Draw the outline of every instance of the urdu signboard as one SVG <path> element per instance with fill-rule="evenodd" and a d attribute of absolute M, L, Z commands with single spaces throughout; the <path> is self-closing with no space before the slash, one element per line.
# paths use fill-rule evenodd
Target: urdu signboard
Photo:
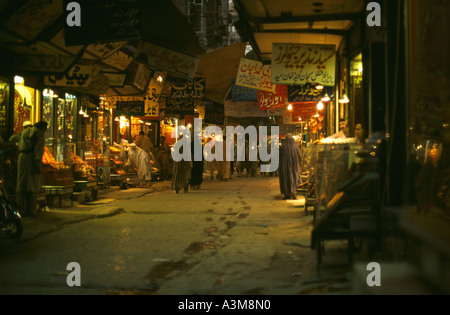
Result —
<path fill-rule="evenodd" d="M 272 71 L 271 82 L 274 84 L 299 85 L 303 85 L 309 83 L 321 84 L 325 86 L 335 86 L 335 80 L 336 49 L 334 45 L 321 45 L 299 44 L 284 44 L 274 43 L 272 46 L 272 61 L 271 59 Z"/>

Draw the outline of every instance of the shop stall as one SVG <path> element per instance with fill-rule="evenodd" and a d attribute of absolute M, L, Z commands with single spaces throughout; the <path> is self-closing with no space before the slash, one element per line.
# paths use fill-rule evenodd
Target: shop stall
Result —
<path fill-rule="evenodd" d="M 43 184 L 42 189 L 45 190 L 47 205 L 52 205 L 55 197 L 58 197 L 59 201 L 59 207 L 62 207 L 62 200 L 65 198 L 69 199 L 73 205 L 72 195 L 73 195 L 75 185 L 74 184 L 73 172 L 71 167 L 64 164 L 64 162 L 58 162 L 52 155 L 47 146 L 45 146 L 43 158 Z"/>
<path fill-rule="evenodd" d="M 110 153 L 110 166 L 111 164 L 110 173 L 110 182 L 111 186 L 118 186 L 123 189 L 127 188 L 126 179 L 127 179 L 127 175 L 124 169 L 124 166 L 126 162 L 125 139 L 121 144 L 117 144 L 109 147 Z"/>
<path fill-rule="evenodd" d="M 339 144 L 315 144 L 316 157 L 310 169 L 314 178 L 315 208 L 314 223 L 311 240 L 311 247 L 317 251 L 318 267 L 322 261 L 324 241 L 335 240 L 348 240 L 348 257 L 351 262 L 356 243 L 361 245 L 363 241 L 369 238 L 381 242 L 381 220 L 380 175 L 379 160 L 380 152 L 376 145 L 367 144 L 341 143 Z"/>
<path fill-rule="evenodd" d="M 74 197 L 80 202 L 92 200 L 96 200 L 98 195 L 98 189 L 97 174 L 96 170 L 97 166 L 97 160 L 93 145 L 88 143 L 87 145 L 88 150 L 83 151 L 84 160 L 79 156 L 78 156 L 71 152 L 71 160 L 73 164 L 74 180 Z"/>

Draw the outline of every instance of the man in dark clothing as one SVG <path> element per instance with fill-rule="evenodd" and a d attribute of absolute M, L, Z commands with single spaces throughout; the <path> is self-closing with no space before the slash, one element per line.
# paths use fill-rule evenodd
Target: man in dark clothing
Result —
<path fill-rule="evenodd" d="M 204 172 L 203 165 L 203 154 L 201 155 L 202 159 L 200 161 L 196 161 L 194 158 L 194 149 L 195 151 L 194 144 L 194 140 L 192 140 L 191 145 L 192 166 L 190 181 L 190 185 L 191 189 L 196 190 L 200 189 L 203 179 L 203 170 Z"/>
<path fill-rule="evenodd" d="M 17 186 L 16 190 L 17 194 L 17 203 L 24 215 L 35 215 L 37 210 L 37 195 L 42 186 L 42 157 L 44 152 L 45 140 L 45 134 L 48 124 L 44 121 L 36 123 L 32 128 L 27 128 L 10 138 L 10 142 L 17 142 L 19 151 L 17 181 Z"/>

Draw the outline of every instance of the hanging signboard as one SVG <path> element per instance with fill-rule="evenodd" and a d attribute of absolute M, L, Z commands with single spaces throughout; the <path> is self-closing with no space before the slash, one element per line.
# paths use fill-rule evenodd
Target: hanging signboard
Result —
<path fill-rule="evenodd" d="M 238 85 L 235 84 L 236 80 L 234 79 L 230 82 L 232 82 L 231 86 L 232 100 L 233 102 L 244 101 L 254 101 L 258 100 L 257 95 L 257 90 L 253 88 L 246 87 Z"/>
<path fill-rule="evenodd" d="M 175 78 L 172 82 L 171 93 L 171 97 L 178 100 L 184 99 L 188 99 L 193 98 L 202 100 L 205 96 L 206 78 L 195 78 L 191 80 L 186 79 L 182 78 Z"/>
<path fill-rule="evenodd" d="M 123 71 L 127 69 L 131 62 L 132 62 L 133 58 L 125 53 L 119 50 L 114 53 L 102 61 L 106 64 L 110 66 Z"/>
<path fill-rule="evenodd" d="M 166 100 L 166 114 L 193 115 L 195 106 L 198 102 L 202 100 L 205 94 L 205 90 L 206 78 L 196 78 L 189 80 L 182 78 L 175 78 L 171 84 L 171 92 L 170 96 Z"/>
<path fill-rule="evenodd" d="M 34 40 L 44 29 L 48 27 L 61 16 L 61 12 L 63 11 L 62 2 L 58 0 L 49 0 L 45 1 L 39 0 L 30 0 L 32 1 L 18 2 L 5 2 L 9 4 L 14 3 L 14 6 L 22 4 L 21 6 L 15 9 L 13 14 L 5 16 L 10 16 L 6 21 L 2 20 L 2 26 L 8 29 L 23 38 L 30 41 Z M 1 4 L 3 10 L 6 6 L 4 0 Z"/>
<path fill-rule="evenodd" d="M 74 57 L 61 56 L 43 55 L 30 55 L 14 54 L 14 68 L 18 70 L 25 71 L 33 72 L 56 73 L 61 73 L 67 70 L 75 61 Z"/>
<path fill-rule="evenodd" d="M 274 43 L 272 46 L 272 60 L 271 58 L 272 72 L 271 81 L 273 84 L 302 85 L 308 83 L 312 83 L 321 84 L 325 86 L 335 86 L 335 72 L 336 54 L 334 45 L 320 45 L 298 44 L 280 44 Z"/>
<path fill-rule="evenodd" d="M 132 85 L 133 86 L 140 91 L 144 92 L 148 86 L 152 73 L 153 72 L 144 65 L 139 63 L 133 63 L 129 68 L 127 72 L 129 81 L 125 83 Z"/>
<path fill-rule="evenodd" d="M 230 100 L 225 100 L 225 105 L 224 107 L 226 116 L 239 117 L 269 117 L 268 112 L 259 110 L 258 102 L 253 101 L 239 102 L 233 102 Z"/>
<path fill-rule="evenodd" d="M 81 45 L 94 43 L 115 42 L 141 39 L 141 25 L 142 13 L 138 0 L 104 0 L 100 1 L 82 0 L 77 0 L 77 2 L 82 9 L 80 16 L 81 21 L 79 26 L 71 26 L 65 23 L 65 40 L 66 46 Z M 66 21 L 71 10 L 63 10 L 64 21 Z M 63 0 L 64 9 L 72 0 Z"/>
<path fill-rule="evenodd" d="M 100 59 L 104 59 L 108 57 L 117 51 L 127 43 L 125 40 L 121 42 L 100 43 L 94 44 L 87 45 L 86 52 Z"/>
<path fill-rule="evenodd" d="M 288 100 L 288 87 L 285 85 L 276 85 L 276 89 L 275 93 L 268 92 L 259 90 L 257 91 L 257 95 L 259 107 L 260 110 L 267 110 L 271 108 L 276 108 L 285 107 L 286 103 Z"/>
<path fill-rule="evenodd" d="M 291 103 L 293 106 L 293 117 L 302 117 L 302 118 L 311 116 L 316 114 L 317 108 L 317 103 L 315 102 L 307 102 L 305 103 Z"/>
<path fill-rule="evenodd" d="M 247 87 L 270 92 L 275 92 L 275 85 L 271 83 L 271 65 L 265 65 L 258 61 L 241 58 L 239 66 L 235 84 L 241 86 Z"/>
<path fill-rule="evenodd" d="M 324 95 L 327 94 L 330 96 L 333 95 L 333 87 L 325 87 L 321 90 L 317 89 L 315 84 L 308 84 L 302 85 L 297 85 L 287 86 L 288 90 L 288 102 L 319 102 Z"/>
<path fill-rule="evenodd" d="M 161 47 L 146 42 L 140 41 L 135 54 L 135 60 L 138 62 L 142 62 L 146 64 L 150 67 L 189 79 L 193 79 L 199 62 L 199 58 L 186 55 Z"/>
<path fill-rule="evenodd" d="M 128 116 L 126 117 L 135 116 L 144 116 L 145 114 L 145 106 L 144 101 L 117 101 L 116 104 L 116 116 Z"/>
<path fill-rule="evenodd" d="M 192 98 L 187 100 L 178 100 L 171 97 L 167 97 L 166 99 L 165 106 L 165 112 L 168 116 L 169 114 L 180 115 L 194 115 L 195 101 L 196 100 Z"/>
<path fill-rule="evenodd" d="M 58 86 L 81 87 L 86 87 L 90 84 L 94 77 L 98 74 L 102 67 L 98 65 L 74 65 L 68 72 L 67 74 L 59 75 L 44 76 L 44 85 L 53 86 Z"/>
<path fill-rule="evenodd" d="M 104 73 L 104 75 L 108 78 L 109 82 L 109 85 L 112 87 L 123 87 L 125 82 L 126 76 L 126 74 L 124 73 Z"/>
<path fill-rule="evenodd" d="M 159 118 L 160 113 L 159 106 L 159 100 L 163 86 L 164 81 L 167 73 L 159 72 L 154 75 L 150 81 L 145 98 L 145 116 L 156 117 L 154 118 Z M 156 79 L 159 75 L 162 79 L 161 83 Z"/>

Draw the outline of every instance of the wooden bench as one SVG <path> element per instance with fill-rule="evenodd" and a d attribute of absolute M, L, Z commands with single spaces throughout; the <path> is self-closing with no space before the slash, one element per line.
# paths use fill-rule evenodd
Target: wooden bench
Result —
<path fill-rule="evenodd" d="M 43 190 L 44 188 L 46 192 L 46 200 L 48 205 L 53 203 L 53 199 L 56 195 L 59 199 L 59 207 L 62 208 L 62 199 L 63 197 L 67 197 L 69 198 L 71 202 L 71 206 L 73 206 L 73 201 L 72 197 L 73 191 L 74 186 L 42 186 Z"/>

